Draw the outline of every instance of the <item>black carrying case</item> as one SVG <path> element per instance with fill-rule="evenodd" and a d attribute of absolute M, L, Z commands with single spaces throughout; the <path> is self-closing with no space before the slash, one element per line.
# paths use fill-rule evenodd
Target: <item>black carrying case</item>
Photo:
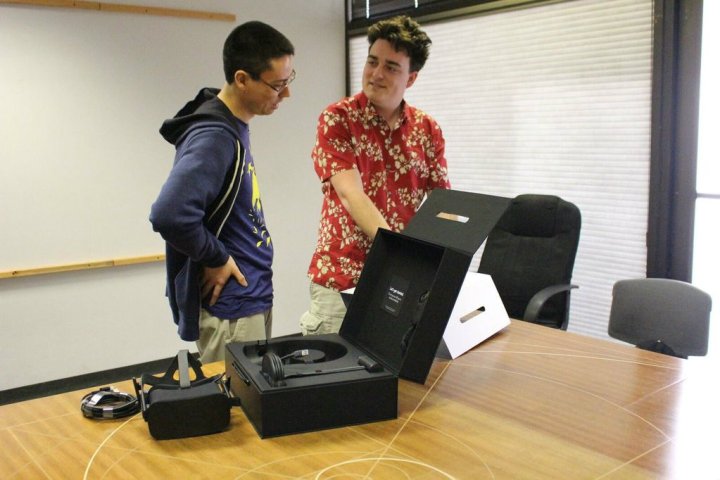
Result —
<path fill-rule="evenodd" d="M 382 229 L 374 242 L 339 334 L 308 336 L 295 335 L 258 342 L 232 343 L 227 345 L 226 370 L 232 393 L 240 399 L 242 408 L 260 437 L 264 438 L 288 434 L 397 418 L 398 377 L 422 383 L 426 380 L 437 348 L 471 259 L 468 254 Z M 285 366 L 288 372 L 307 370 L 326 370 L 356 366 L 360 356 L 368 356 L 383 366 L 380 372 L 361 370 L 288 378 L 283 385 L 273 385 L 262 372 L 262 358 L 269 351 L 282 357 L 301 349 L 323 353 L 321 361 L 308 365 L 300 357 L 299 362 Z"/>
<path fill-rule="evenodd" d="M 171 363 L 164 375 L 159 377 L 144 373 L 139 381 L 133 377 L 133 382 L 141 407 L 142 414 L 148 425 L 150 433 L 154 438 L 160 440 L 182 438 L 217 433 L 226 429 L 230 420 L 230 412 L 233 402 L 225 385 L 223 374 L 207 377 L 203 373 L 200 362 L 186 350 L 181 350 Z M 189 373 L 191 367 L 196 377 L 191 381 Z M 178 380 L 173 377 L 177 370 Z M 144 388 L 150 386 L 149 391 Z"/>
<path fill-rule="evenodd" d="M 274 385 L 261 373 L 261 361 L 266 352 L 272 352 L 282 356 L 297 349 L 307 349 L 311 351 L 326 350 L 327 359 L 314 365 L 286 365 L 285 370 L 291 373 L 295 369 L 314 369 L 320 366 L 325 369 L 343 368 L 357 364 L 357 358 L 364 353 L 338 335 L 319 335 L 306 338 L 299 335 L 259 342 L 228 344 L 226 358 L 227 373 L 233 394 L 240 399 L 241 407 L 258 434 L 262 438 L 396 418 L 397 414 L 397 376 L 386 369 L 374 373 L 361 370 L 286 379 L 282 384 Z"/>
<path fill-rule="evenodd" d="M 411 235 L 379 229 L 367 258 L 339 334 L 309 336 L 295 335 L 263 341 L 227 344 L 226 373 L 232 393 L 240 399 L 243 410 L 258 434 L 262 438 L 397 418 L 398 377 L 423 384 L 428 375 L 449 318 L 474 254 L 509 204 L 509 199 L 465 192 L 434 190 L 416 216 Z M 263 371 L 263 358 L 269 353 L 292 360 L 284 368 L 287 373 L 322 371 L 357 367 L 360 356 L 369 358 L 383 366 L 381 371 L 356 370 L 292 377 L 274 384 Z M 452 221 L 442 218 L 448 214 L 465 217 L 466 221 Z M 321 354 L 293 357 L 292 353 L 303 350 Z M 308 357 L 314 363 L 305 363 Z"/>

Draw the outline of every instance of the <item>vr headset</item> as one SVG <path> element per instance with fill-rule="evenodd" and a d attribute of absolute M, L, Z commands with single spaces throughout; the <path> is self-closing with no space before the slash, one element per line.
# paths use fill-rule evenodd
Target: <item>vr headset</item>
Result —
<path fill-rule="evenodd" d="M 226 429 L 229 424 L 231 407 L 237 403 L 231 396 L 224 381 L 224 374 L 206 377 L 201 368 L 201 363 L 193 356 L 188 354 L 188 350 L 181 350 L 171 363 L 163 376 L 159 377 L 144 373 L 140 379 L 132 378 L 143 417 L 147 423 L 151 435 L 157 440 L 182 438 L 217 433 Z M 195 379 L 190 381 L 189 368 L 195 372 Z M 177 370 L 178 380 L 174 378 Z"/>

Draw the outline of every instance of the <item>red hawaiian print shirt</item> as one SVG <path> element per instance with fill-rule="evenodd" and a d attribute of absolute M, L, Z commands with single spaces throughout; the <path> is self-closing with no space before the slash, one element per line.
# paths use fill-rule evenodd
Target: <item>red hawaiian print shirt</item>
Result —
<path fill-rule="evenodd" d="M 440 127 L 432 117 L 406 103 L 396 128 L 392 130 L 369 102 L 363 92 L 328 107 L 319 118 L 316 143 L 312 152 L 315 170 L 322 183 L 323 200 L 317 245 L 307 274 L 314 283 L 340 291 L 355 286 L 372 242 L 355 223 L 342 204 L 329 179 L 337 173 L 354 168 L 359 171 L 365 191 L 394 231 L 402 231 L 419 207 L 424 197 L 434 188 L 450 188 L 444 151 L 445 144 Z"/>

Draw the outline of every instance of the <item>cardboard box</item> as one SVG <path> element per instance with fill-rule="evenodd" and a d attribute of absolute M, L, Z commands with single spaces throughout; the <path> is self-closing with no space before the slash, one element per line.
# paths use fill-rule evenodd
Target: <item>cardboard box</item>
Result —
<path fill-rule="evenodd" d="M 509 325 L 510 320 L 506 310 L 492 279 L 489 275 L 473 272 L 468 272 L 462 286 L 444 333 L 443 338 L 436 354 L 437 357 L 454 359 L 466 352 Z"/>

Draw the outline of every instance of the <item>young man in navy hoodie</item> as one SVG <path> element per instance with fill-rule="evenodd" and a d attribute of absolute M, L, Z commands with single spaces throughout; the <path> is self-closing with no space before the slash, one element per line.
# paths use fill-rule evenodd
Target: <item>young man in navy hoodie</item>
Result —
<path fill-rule="evenodd" d="M 236 27 L 227 38 L 223 50 L 225 83 L 221 90 L 204 88 L 171 119 L 165 121 L 160 130 L 161 135 L 176 148 L 174 165 L 157 199 L 151 208 L 150 221 L 166 242 L 167 294 L 180 337 L 187 341 L 196 341 L 202 363 L 224 360 L 225 343 L 232 341 L 247 341 L 269 338 L 271 329 L 273 292 L 272 273 L 273 246 L 265 222 L 249 139 L 249 122 L 255 115 L 271 115 L 290 94 L 289 85 L 296 77 L 293 68 L 294 46 L 282 33 L 262 22 L 252 21 Z"/>

